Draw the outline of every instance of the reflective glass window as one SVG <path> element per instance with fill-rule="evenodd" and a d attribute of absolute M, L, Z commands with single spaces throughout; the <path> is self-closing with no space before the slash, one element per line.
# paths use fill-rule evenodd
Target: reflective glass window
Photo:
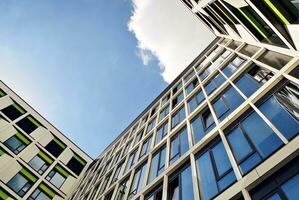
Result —
<path fill-rule="evenodd" d="M 187 129 L 188 128 L 184 127 L 172 138 L 171 137 L 170 150 L 170 163 L 173 163 L 179 158 L 186 152 L 189 150 L 189 146 Z"/>
<path fill-rule="evenodd" d="M 167 135 L 168 131 L 168 120 L 167 122 L 160 126 L 157 130 L 155 142 L 155 144 L 157 144 Z"/>
<path fill-rule="evenodd" d="M 273 131 L 262 119 L 257 113 L 253 112 L 238 124 L 233 130 L 228 133 L 227 137 L 242 174 L 246 174 L 248 172 L 252 169 L 263 160 L 265 159 L 280 147 L 283 145 L 282 141 L 278 137 Z"/>
<path fill-rule="evenodd" d="M 200 188 L 200 192 L 202 200 L 207 200 L 212 199 L 236 181 L 236 177 L 234 173 L 225 149 L 223 143 L 220 141 L 215 144 L 211 145 L 204 152 L 200 154 L 196 160 L 198 173 L 198 177 Z"/>
<path fill-rule="evenodd" d="M 181 122 L 185 119 L 186 115 L 185 117 L 186 113 L 185 115 L 185 108 L 183 107 L 181 107 L 174 115 L 172 118 L 172 120 L 171 127 L 174 128 Z"/>
<path fill-rule="evenodd" d="M 189 165 L 187 165 L 174 175 L 170 177 L 170 180 L 168 186 L 168 199 L 175 200 L 194 200 L 194 196 L 192 179 L 192 175 L 191 166 Z"/>
<path fill-rule="evenodd" d="M 197 106 L 201 104 L 205 99 L 203 92 L 200 89 L 188 102 L 189 110 L 190 112 L 194 111 L 197 107 Z"/>

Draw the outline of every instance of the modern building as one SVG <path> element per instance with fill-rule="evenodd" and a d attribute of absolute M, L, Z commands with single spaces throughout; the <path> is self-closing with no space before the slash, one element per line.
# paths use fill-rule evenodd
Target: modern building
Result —
<path fill-rule="evenodd" d="M 3 84 L 0 84 L 1 91 L 0 106 L 1 121 L 0 132 L 0 184 L 1 188 L 0 197 L 4 199 L 8 196 L 14 199 L 44 199 L 43 195 L 50 199 L 91 200 L 223 200 L 231 199 L 244 200 L 297 200 L 297 192 L 299 185 L 299 78 L 298 26 L 296 21 L 298 1 L 278 0 L 243 0 L 203 1 L 182 0 L 202 22 L 206 24 L 217 36 L 204 51 L 199 54 L 194 60 L 108 147 L 93 161 L 77 147 Z M 13 187 L 16 178 L 20 187 Z M 35 161 L 35 156 L 39 156 L 39 161 Z M 42 198 L 35 197 L 42 193 Z"/>
<path fill-rule="evenodd" d="M 218 36 L 245 41 L 259 42 L 262 46 L 267 48 L 270 45 L 286 48 L 295 51 L 299 49 L 299 26 L 298 22 L 299 18 L 299 0 L 181 0 L 211 31 Z"/>
<path fill-rule="evenodd" d="M 58 200 L 67 199 L 75 188 L 76 184 L 83 175 L 88 166 L 93 160 L 38 113 L 26 103 L 9 88 L 4 83 L 0 82 L 0 200 L 22 199 L 35 200 Z"/>
<path fill-rule="evenodd" d="M 298 199 L 296 194 L 299 186 L 299 53 L 293 49 L 283 48 L 272 45 L 265 46 L 256 41 L 218 36 L 128 127 L 123 131 L 89 167 L 73 195 L 72 200 L 183 200 L 236 199 L 241 200 L 284 199 L 293 200 Z"/>

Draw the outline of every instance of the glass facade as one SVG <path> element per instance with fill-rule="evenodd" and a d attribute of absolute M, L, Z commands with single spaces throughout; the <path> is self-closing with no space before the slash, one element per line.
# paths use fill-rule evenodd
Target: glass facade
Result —
<path fill-rule="evenodd" d="M 241 42 L 224 39 L 217 42 L 200 58 L 174 82 L 143 113 L 102 156 L 104 161 L 96 168 L 105 169 L 98 177 L 96 183 L 105 182 L 105 189 L 100 190 L 98 197 L 110 197 L 113 191 L 112 199 L 129 199 L 142 197 L 147 200 L 159 200 L 163 197 L 170 200 L 190 200 L 199 198 L 205 200 L 217 198 L 222 199 L 244 199 L 241 189 L 234 193 L 234 185 L 243 181 L 252 181 L 245 178 L 249 173 L 255 173 L 254 169 L 262 165 L 270 158 L 279 161 L 280 152 L 287 148 L 294 148 L 289 150 L 294 155 L 299 129 L 299 91 L 298 82 L 292 70 L 288 70 L 292 78 L 285 72 L 277 71 L 290 63 L 289 58 L 265 49 L 261 52 L 262 47 L 254 46 Z M 251 199 L 293 199 L 293 188 L 297 186 L 297 176 L 295 174 L 280 184 L 278 193 L 267 193 L 263 198 L 255 198 L 255 192 L 260 186 L 249 190 L 240 186 L 243 190 L 247 190 Z M 275 166 L 285 165 L 288 159 L 282 164 L 273 162 L 270 174 L 278 170 Z M 105 181 L 106 176 L 113 174 L 113 181 Z M 275 61 L 276 65 L 268 61 L 272 57 L 279 61 Z M 91 186 L 83 191 L 90 192 L 95 186 Z M 257 179 L 247 184 L 258 185 Z M 109 160 L 114 160 L 118 159 L 111 164 Z M 234 194 L 230 198 L 225 195 Z M 76 197 L 83 196 L 83 192 Z M 129 145 L 134 141 L 134 145 Z"/>
<path fill-rule="evenodd" d="M 232 167 L 228 157 L 224 146 L 222 142 L 218 142 L 214 144 L 202 153 L 201 152 L 196 160 L 197 165 L 198 177 L 200 188 L 201 199 L 208 200 L 213 198 L 224 190 L 236 181 L 236 177 L 232 169 Z"/>

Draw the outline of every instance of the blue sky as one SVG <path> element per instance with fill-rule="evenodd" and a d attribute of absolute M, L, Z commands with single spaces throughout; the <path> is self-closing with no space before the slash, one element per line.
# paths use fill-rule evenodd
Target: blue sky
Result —
<path fill-rule="evenodd" d="M 134 12 L 133 5 L 130 0 L 42 0 L 28 0 L 24 1 L 14 0 L 2 0 L 0 4 L 0 24 L 2 28 L 0 32 L 0 78 L 7 84 L 55 126 L 91 156 L 95 158 L 100 153 L 168 84 L 163 74 L 165 67 L 159 59 L 159 53 L 154 51 L 146 54 L 150 57 L 150 62 L 145 63 L 140 53 L 140 45 L 143 41 L 136 39 L 136 33 L 128 30 L 128 23 Z"/>

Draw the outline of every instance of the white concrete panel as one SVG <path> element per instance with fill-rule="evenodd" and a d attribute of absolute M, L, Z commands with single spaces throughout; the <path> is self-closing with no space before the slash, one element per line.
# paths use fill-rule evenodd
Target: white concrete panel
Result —
<path fill-rule="evenodd" d="M 237 8 L 244 7 L 244 6 L 248 6 L 248 4 L 243 0 L 223 0 Z"/>
<path fill-rule="evenodd" d="M 236 27 L 242 39 L 246 40 L 247 41 L 256 42 L 255 38 L 241 25 L 239 24 L 237 24 Z"/>
<path fill-rule="evenodd" d="M 297 50 L 299 49 L 299 25 L 297 24 L 289 24 L 291 25 L 287 25 L 287 30 L 288 28 L 289 33 L 291 36 L 295 45 Z"/>
<path fill-rule="evenodd" d="M 5 129 L 0 130 L 1 132 L 0 137 L 0 141 L 3 142 L 10 138 L 12 136 L 17 133 L 17 131 L 13 126 L 9 126 L 7 127 L 3 128 Z"/>
<path fill-rule="evenodd" d="M 46 146 L 52 139 L 53 141 L 54 136 L 46 129 L 43 127 L 42 126 L 38 127 L 35 131 L 33 131 L 30 135 L 38 141 L 42 146 Z"/>
<path fill-rule="evenodd" d="M 62 186 L 61 189 L 64 193 L 69 194 L 73 191 L 72 188 L 73 190 L 74 184 L 75 184 L 77 180 L 72 176 L 70 175 L 66 180 Z"/>
<path fill-rule="evenodd" d="M 63 198 L 57 195 L 52 199 L 55 200 L 63 200 Z"/>
<path fill-rule="evenodd" d="M 66 149 L 62 154 L 60 158 L 61 161 L 65 164 L 67 164 L 71 158 L 72 158 L 74 154 L 72 150 L 70 149 Z"/>
<path fill-rule="evenodd" d="M 32 143 L 20 153 L 20 157 L 26 162 L 28 163 L 40 150 Z"/>
<path fill-rule="evenodd" d="M 9 96 L 5 95 L 7 96 L 5 96 L 1 98 L 0 99 L 0 110 L 2 110 L 2 109 L 7 107 L 11 105 L 12 103 L 13 105 L 13 102 Z"/>
<path fill-rule="evenodd" d="M 10 126 L 10 123 L 3 119 L 0 119 L 0 132 L 2 132 L 2 130 L 8 128 L 6 127 Z"/>
<path fill-rule="evenodd" d="M 16 174 L 20 171 L 22 167 L 21 166 L 15 159 L 6 154 L 5 154 L 0 157 L 0 180 L 6 183 Z"/>

